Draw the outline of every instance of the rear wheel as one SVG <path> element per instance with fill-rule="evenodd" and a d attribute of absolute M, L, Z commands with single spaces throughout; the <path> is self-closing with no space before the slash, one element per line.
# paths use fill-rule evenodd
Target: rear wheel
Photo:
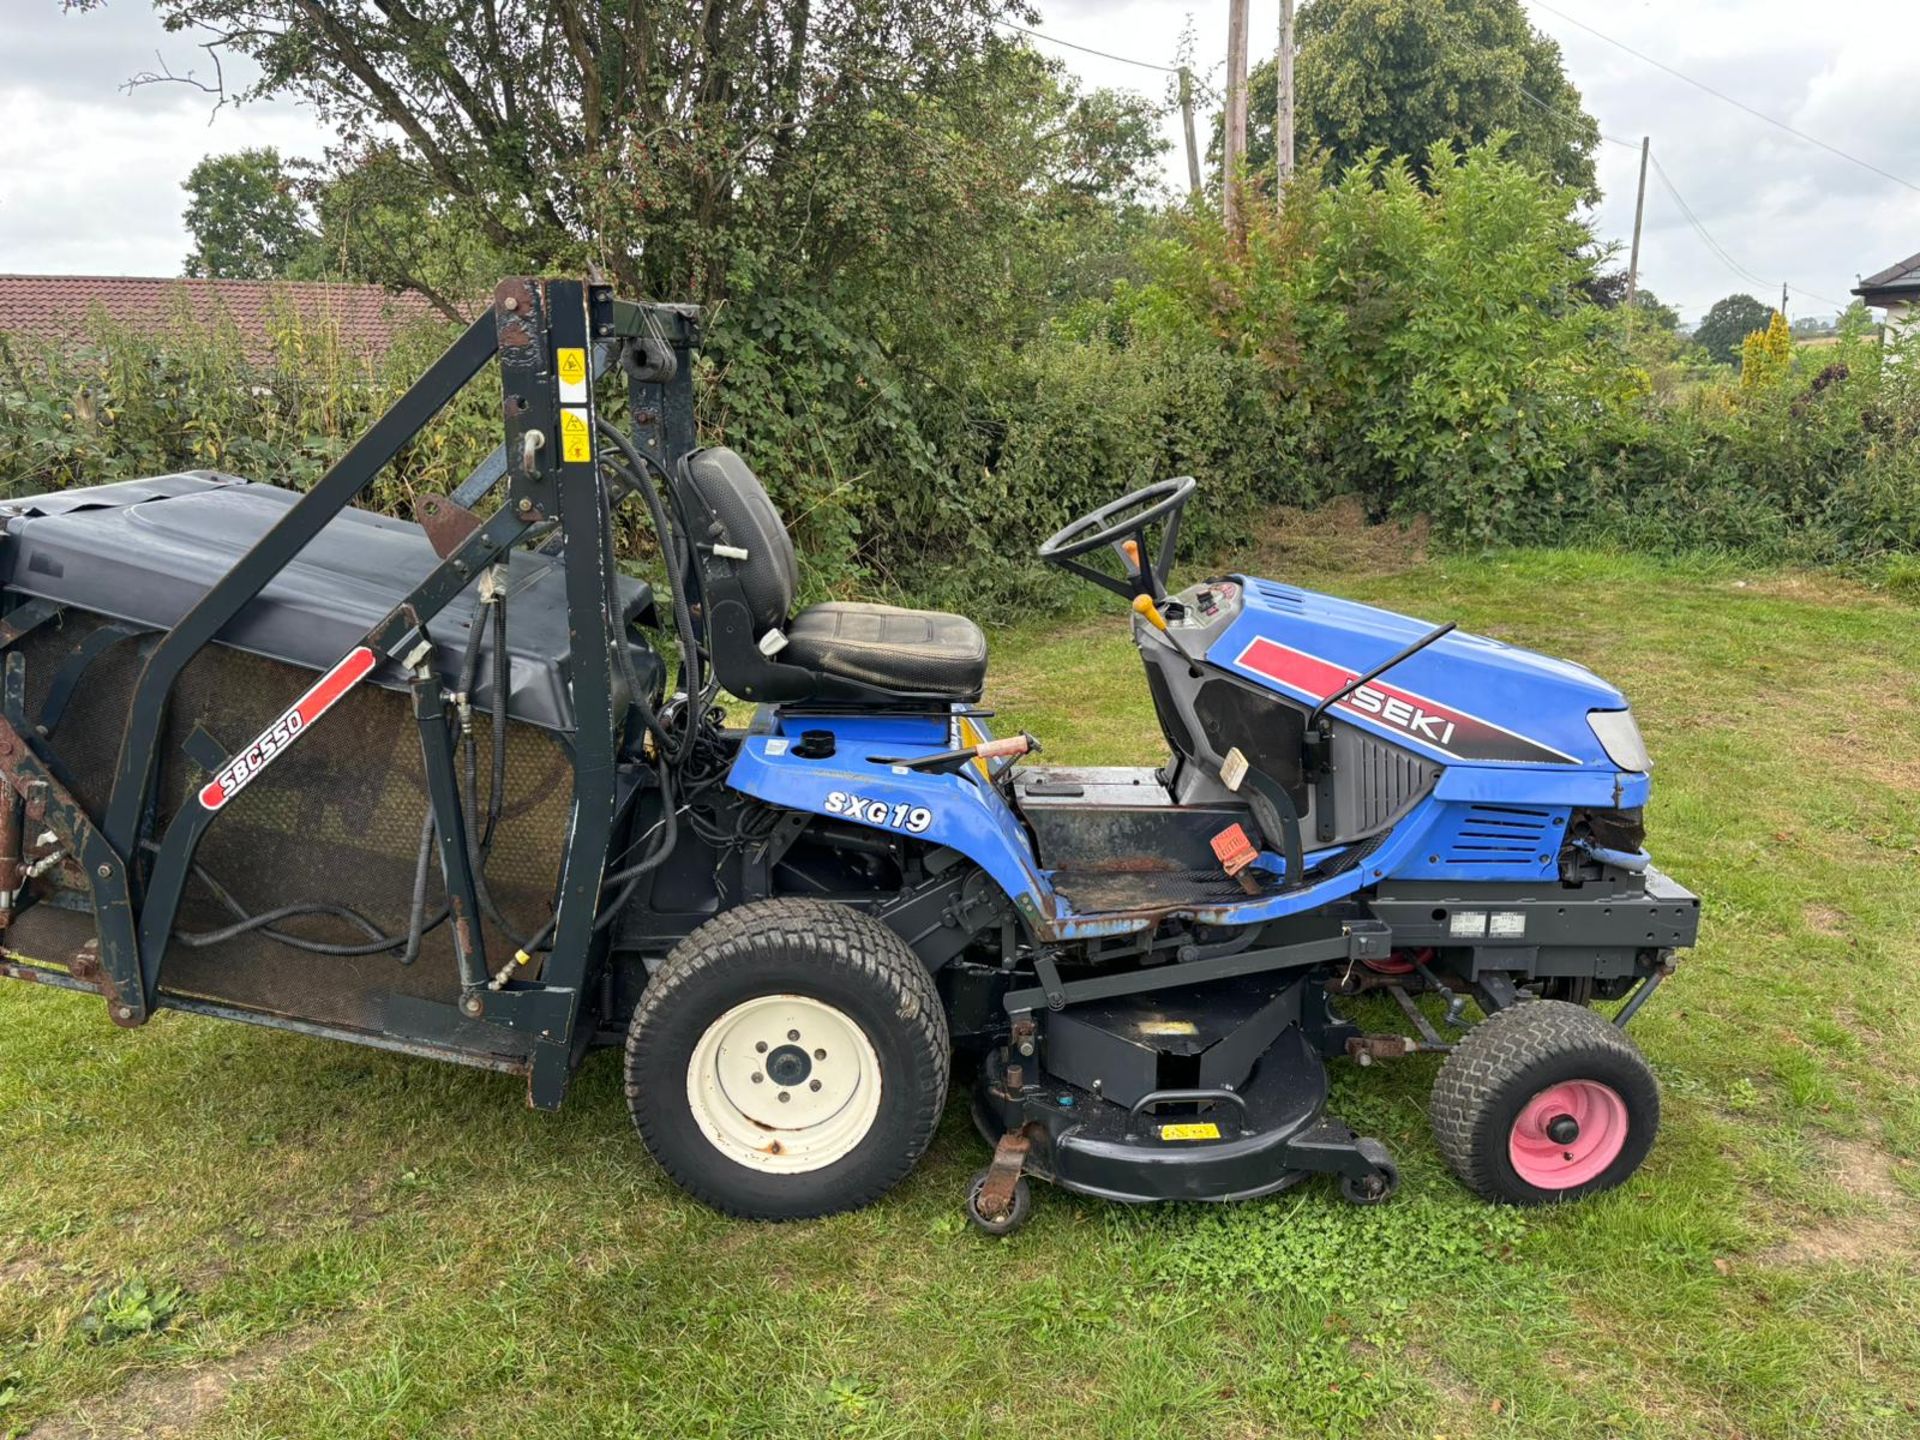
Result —
<path fill-rule="evenodd" d="M 1493 1015 L 1467 1033 L 1448 1056 L 1434 1085 L 1430 1115 L 1439 1148 L 1462 1182 L 1486 1199 L 1532 1205 L 1576 1198 L 1612 1188 L 1631 1176 L 1649 1152 L 1659 1123 L 1660 1099 L 1652 1071 L 1628 1037 L 1601 1014 L 1563 1000 L 1521 1001 Z"/>
<path fill-rule="evenodd" d="M 894 932 L 866 915 L 827 901 L 781 899 L 741 906 L 705 924 L 672 952 L 652 978 L 630 1023 L 626 1049 L 626 1090 L 634 1122 L 650 1151 L 678 1184 L 702 1201 L 729 1214 L 766 1219 L 804 1218 L 857 1208 L 875 1200 L 909 1171 L 931 1139 L 945 1100 L 952 1055 L 943 1011 L 927 968 Z"/>

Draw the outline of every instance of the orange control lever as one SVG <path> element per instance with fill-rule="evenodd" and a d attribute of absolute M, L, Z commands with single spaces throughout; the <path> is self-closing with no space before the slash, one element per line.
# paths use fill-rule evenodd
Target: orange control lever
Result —
<path fill-rule="evenodd" d="M 1160 631 L 1164 632 L 1168 631 L 1168 624 L 1150 595 L 1140 594 L 1135 597 L 1132 603 L 1133 610 L 1145 618 Z"/>

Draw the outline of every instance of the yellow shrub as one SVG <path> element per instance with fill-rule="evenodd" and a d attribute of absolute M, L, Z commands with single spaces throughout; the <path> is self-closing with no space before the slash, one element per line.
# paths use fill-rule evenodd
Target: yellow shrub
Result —
<path fill-rule="evenodd" d="M 1793 345 L 1790 329 L 1783 314 L 1777 310 L 1772 313 L 1767 329 L 1750 333 L 1743 342 L 1741 353 L 1741 384 L 1743 389 L 1755 389 L 1769 386 L 1784 376 L 1791 368 Z"/>

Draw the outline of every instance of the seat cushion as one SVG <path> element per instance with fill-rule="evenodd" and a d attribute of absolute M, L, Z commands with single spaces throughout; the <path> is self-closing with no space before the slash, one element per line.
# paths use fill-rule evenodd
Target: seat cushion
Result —
<path fill-rule="evenodd" d="M 788 644 L 778 657 L 779 661 L 902 693 L 931 695 L 958 700 L 976 700 L 981 694 L 987 662 L 986 638 L 974 622 L 958 615 L 852 602 L 830 602 L 809 607 L 793 617 L 786 630 Z"/>

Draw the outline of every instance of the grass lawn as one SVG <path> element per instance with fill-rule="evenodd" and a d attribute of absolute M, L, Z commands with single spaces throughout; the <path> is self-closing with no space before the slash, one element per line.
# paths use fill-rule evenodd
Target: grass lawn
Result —
<path fill-rule="evenodd" d="M 1909 1004 L 1920 983 L 1920 613 L 1841 582 L 1670 566 L 1576 553 L 1395 562 L 1391 540 L 1365 555 L 1280 549 L 1265 570 L 1587 662 L 1630 693 L 1658 762 L 1650 840 L 1661 865 L 1706 898 L 1703 940 L 1634 1026 L 1665 1087 L 1666 1126 L 1646 1169 L 1621 1192 L 1551 1213 L 1494 1209 L 1469 1197 L 1441 1166 L 1425 1125 L 1431 1058 L 1337 1073 L 1336 1109 L 1396 1150 L 1406 1181 L 1393 1205 L 1358 1211 L 1318 1183 L 1258 1204 L 1130 1210 L 1042 1190 L 1029 1228 L 997 1245 L 964 1228 L 959 1196 L 985 1154 L 957 1099 L 929 1156 L 894 1196 L 862 1214 L 782 1227 L 729 1222 L 680 1198 L 630 1134 L 613 1054 L 592 1056 L 563 1114 L 525 1111 L 518 1080 L 179 1015 L 118 1033 L 93 997 L 0 985 L 0 1434 L 286 1436 L 1449 1436 L 1920 1436 L 1920 1024 Z M 1155 759 L 1151 714 L 1117 605 L 1112 615 L 997 636 L 993 675 L 1003 725 L 1034 729 L 1056 762 Z"/>

